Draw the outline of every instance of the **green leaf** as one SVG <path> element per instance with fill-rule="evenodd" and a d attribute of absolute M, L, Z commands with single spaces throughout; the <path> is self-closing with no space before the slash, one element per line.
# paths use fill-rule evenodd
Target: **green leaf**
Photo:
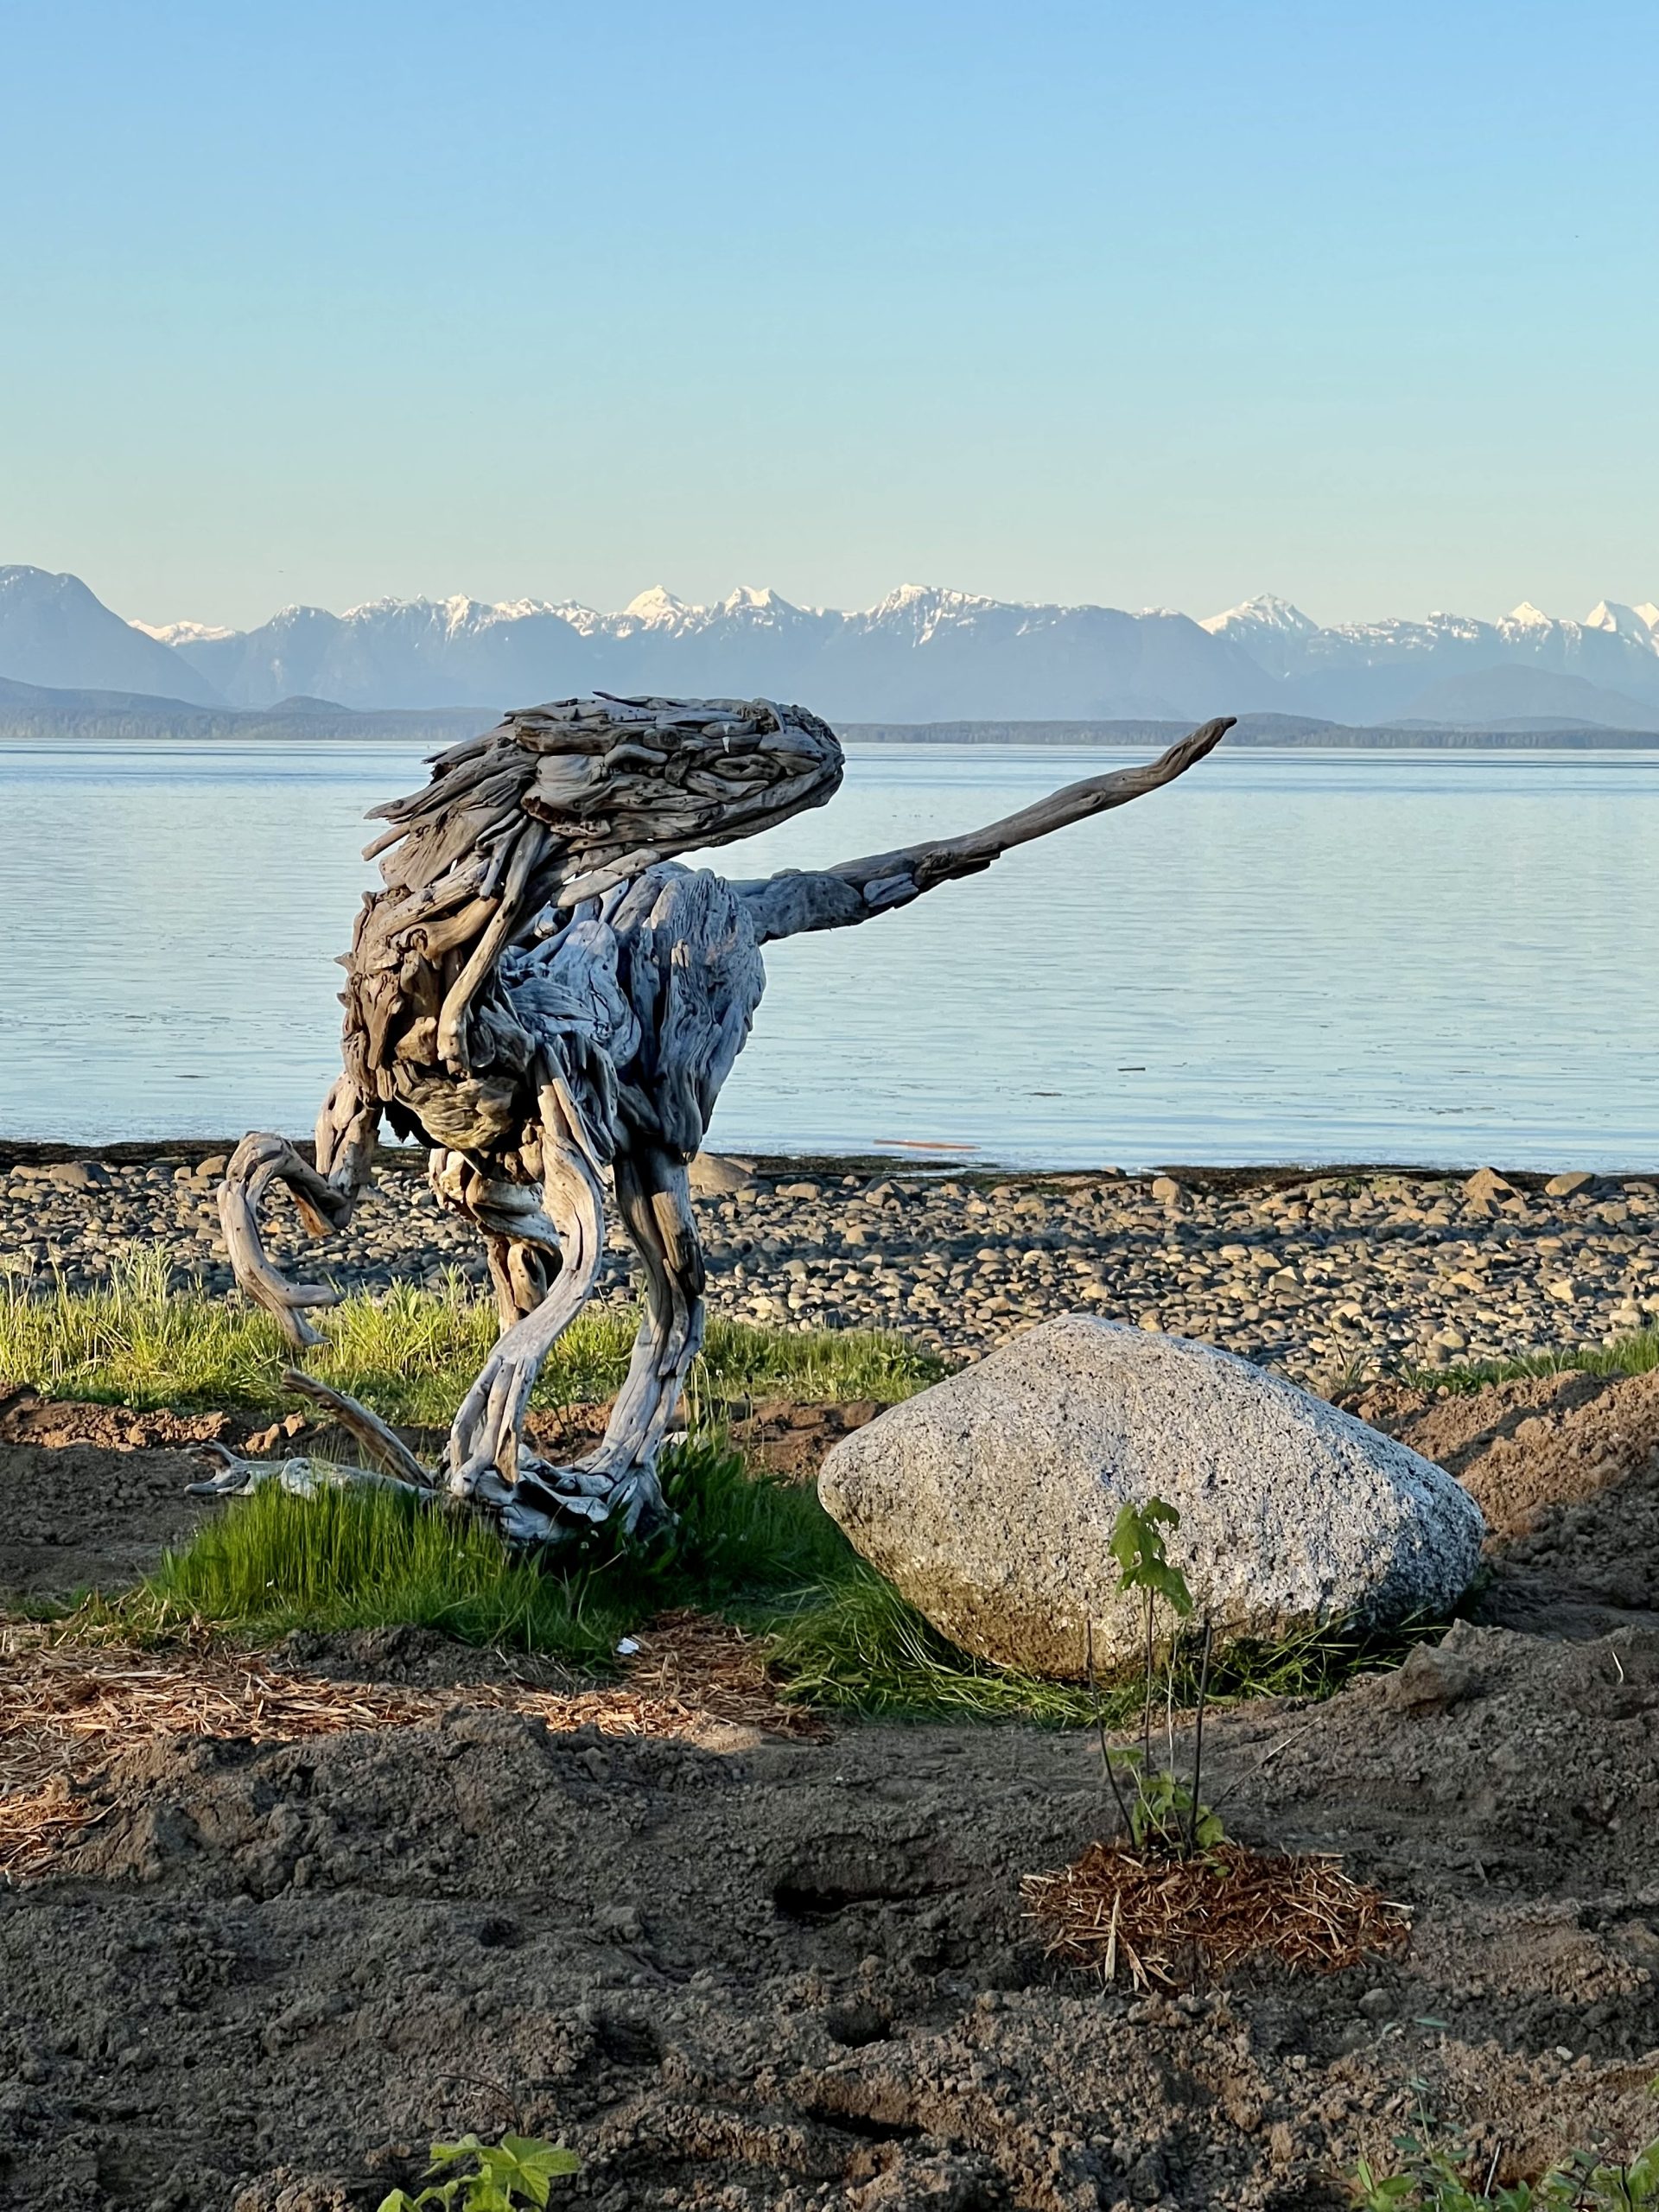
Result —
<path fill-rule="evenodd" d="M 1415 2191 L 1416 2183 L 1409 2176 L 1378 2177 L 1368 2163 L 1362 2160 L 1357 2169 L 1356 2187 L 1361 2212 L 1390 2212 L 1392 2208 L 1404 2203 Z"/>
<path fill-rule="evenodd" d="M 1139 1847 L 1154 1840 L 1171 1850 L 1185 1853 L 1189 1839 L 1199 1849 L 1209 1851 L 1227 1840 L 1224 1824 L 1213 1809 L 1200 1804 L 1194 1821 L 1192 1796 L 1188 1786 L 1166 1769 L 1137 1776 L 1130 1811 L 1132 1840 Z"/>
<path fill-rule="evenodd" d="M 1179 1527 L 1180 1515 L 1163 1499 L 1153 1498 L 1140 1509 L 1125 1503 L 1116 1516 L 1108 1549 L 1120 1567 L 1120 1592 L 1145 1588 L 1162 1597 L 1183 1618 L 1192 1611 L 1192 1599 L 1183 1573 L 1167 1560 L 1160 1529 Z"/>
<path fill-rule="evenodd" d="M 517 2212 L 520 2205 L 547 2206 L 553 2179 L 581 2172 L 583 2161 L 563 2143 L 507 2133 L 493 2146 L 471 2133 L 454 2141 L 433 2143 L 429 2174 L 467 2160 L 475 2162 L 476 2171 L 423 2190 L 419 2197 L 410 2200 L 401 2191 L 394 2191 L 379 2208 L 379 2212 L 417 2212 L 424 2206 L 451 2208 L 460 2200 L 464 2212 Z"/>
<path fill-rule="evenodd" d="M 580 2173 L 582 2163 L 579 2156 L 563 2144 L 509 2134 L 503 2137 L 497 2154 L 511 2162 L 507 2170 L 537 2207 L 548 2202 L 552 2178 Z"/>
<path fill-rule="evenodd" d="M 1214 1848 L 1227 1840 L 1224 1823 L 1218 1815 L 1209 1808 L 1200 1806 L 1194 1832 L 1194 1842 L 1205 1850 Z"/>
<path fill-rule="evenodd" d="M 486 2148 L 476 2135 L 470 2133 L 457 2141 L 451 2143 L 432 2143 L 428 2172 L 434 2173 L 469 2156 L 476 2157 Z"/>

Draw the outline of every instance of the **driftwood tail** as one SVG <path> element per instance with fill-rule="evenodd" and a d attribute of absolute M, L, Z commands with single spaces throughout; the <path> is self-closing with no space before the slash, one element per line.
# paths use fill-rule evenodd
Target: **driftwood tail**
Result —
<path fill-rule="evenodd" d="M 1174 781 L 1211 752 L 1237 718 L 1220 717 L 1205 723 L 1154 760 L 1072 784 L 997 822 L 966 834 L 849 861 L 820 872 L 793 872 L 743 887 L 761 942 L 810 931 L 851 925 L 912 900 L 938 885 L 981 872 L 1013 848 L 1130 802 Z"/>

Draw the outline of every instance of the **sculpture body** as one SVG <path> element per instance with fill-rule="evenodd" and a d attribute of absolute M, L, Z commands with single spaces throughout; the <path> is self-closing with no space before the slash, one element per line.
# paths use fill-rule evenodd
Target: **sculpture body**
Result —
<path fill-rule="evenodd" d="M 1088 780 L 982 831 L 813 871 L 735 885 L 673 856 L 750 835 L 833 796 L 843 766 L 834 732 L 806 710 L 763 701 L 570 700 L 509 715 L 499 729 L 437 756 L 425 789 L 376 810 L 391 826 L 375 843 L 385 887 L 365 897 L 345 964 L 343 1070 L 318 1116 L 314 1166 L 280 1137 L 252 1135 L 236 1151 L 219 1202 L 236 1278 L 301 1347 L 320 1340 L 303 1316 L 334 1292 L 287 1282 L 267 1262 L 259 1236 L 260 1205 L 272 1180 L 286 1183 L 315 1235 L 344 1227 L 370 1174 L 381 1124 L 426 1145 L 434 1192 L 484 1234 L 502 1325 L 500 1339 L 457 1413 L 438 1474 L 429 1474 L 371 1413 L 304 1379 L 398 1479 L 434 1483 L 493 1510 L 513 1540 L 539 1541 L 573 1526 L 614 1517 L 626 1533 L 663 1512 L 654 1465 L 702 1338 L 703 1272 L 686 1175 L 765 988 L 760 946 L 773 938 L 861 921 L 989 864 L 1003 849 L 1167 783 L 1210 751 L 1230 723 L 1213 721 L 1149 766 Z M 592 1293 L 604 1243 L 607 1173 L 620 1219 L 643 1266 L 645 1308 L 629 1369 L 601 1446 L 574 1467 L 550 1466 L 523 1440 L 528 1398 L 548 1351 Z"/>

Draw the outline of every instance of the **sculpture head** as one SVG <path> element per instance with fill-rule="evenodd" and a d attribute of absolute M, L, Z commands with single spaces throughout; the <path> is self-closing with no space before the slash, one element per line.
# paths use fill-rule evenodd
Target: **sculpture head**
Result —
<path fill-rule="evenodd" d="M 594 918 L 583 907 L 682 852 L 734 842 L 828 800 L 841 782 L 843 756 L 833 730 L 806 710 L 760 700 L 685 701 L 597 696 L 569 699 L 509 714 L 498 728 L 435 756 L 425 787 L 372 810 L 390 826 L 365 855 L 379 857 L 385 889 L 365 901 L 346 962 L 344 1064 L 357 1092 L 416 1118 L 429 1141 L 470 1151 L 487 1150 L 510 1136 L 535 1100 L 524 1083 L 537 1046 L 495 987 L 497 969 L 507 952 L 560 941 L 568 927 Z"/>
<path fill-rule="evenodd" d="M 840 745 L 830 728 L 804 709 L 760 700 L 679 700 L 595 696 L 517 711 L 506 716 L 503 730 L 537 760 L 536 772 L 523 798 L 525 809 L 575 844 L 610 836 L 600 824 L 625 825 L 662 853 L 734 841 L 828 800 L 841 782 L 843 763 Z"/>
<path fill-rule="evenodd" d="M 840 745 L 830 726 L 802 708 L 760 700 L 598 697 L 564 700 L 509 714 L 498 729 L 436 756 L 427 791 L 375 810 L 419 837 L 418 825 L 486 802 L 489 814 L 540 821 L 549 831 L 544 869 L 556 853 L 558 874 L 582 896 L 686 850 L 734 842 L 827 801 L 839 785 L 844 766 Z M 385 871 L 389 884 L 410 880 L 402 857 Z"/>

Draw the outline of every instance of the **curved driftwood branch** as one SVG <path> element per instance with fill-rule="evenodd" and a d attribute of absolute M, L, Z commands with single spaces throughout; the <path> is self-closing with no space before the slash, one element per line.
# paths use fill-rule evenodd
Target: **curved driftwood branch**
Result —
<path fill-rule="evenodd" d="M 308 1399 L 331 1414 L 367 1455 L 370 1461 L 402 1483 L 428 1491 L 435 1489 L 435 1478 L 385 1421 L 355 1399 L 300 1370 L 289 1367 L 283 1371 L 282 1380 L 285 1388 Z"/>
<path fill-rule="evenodd" d="M 290 1344 L 302 1351 L 322 1340 L 304 1318 L 304 1309 L 334 1304 L 338 1294 L 328 1285 L 292 1285 L 270 1262 L 264 1251 L 261 1225 L 264 1205 L 273 1182 L 288 1186 L 308 1233 L 319 1238 L 348 1226 L 359 1196 L 371 1178 L 381 1114 L 378 1103 L 364 1100 L 348 1077 L 341 1077 L 332 1087 L 315 1122 L 315 1166 L 283 1138 L 266 1133 L 251 1133 L 235 1150 L 218 1193 L 218 1212 L 235 1278 L 245 1293 L 276 1319 Z"/>
<path fill-rule="evenodd" d="M 1139 798 L 1175 780 L 1211 751 L 1236 719 L 1224 716 L 1206 723 L 1153 761 L 1074 783 L 997 822 L 965 834 L 839 863 L 826 871 L 788 871 L 766 880 L 736 887 L 749 907 L 760 943 L 813 931 L 852 925 L 909 902 L 940 884 L 981 873 L 1009 849 Z"/>

